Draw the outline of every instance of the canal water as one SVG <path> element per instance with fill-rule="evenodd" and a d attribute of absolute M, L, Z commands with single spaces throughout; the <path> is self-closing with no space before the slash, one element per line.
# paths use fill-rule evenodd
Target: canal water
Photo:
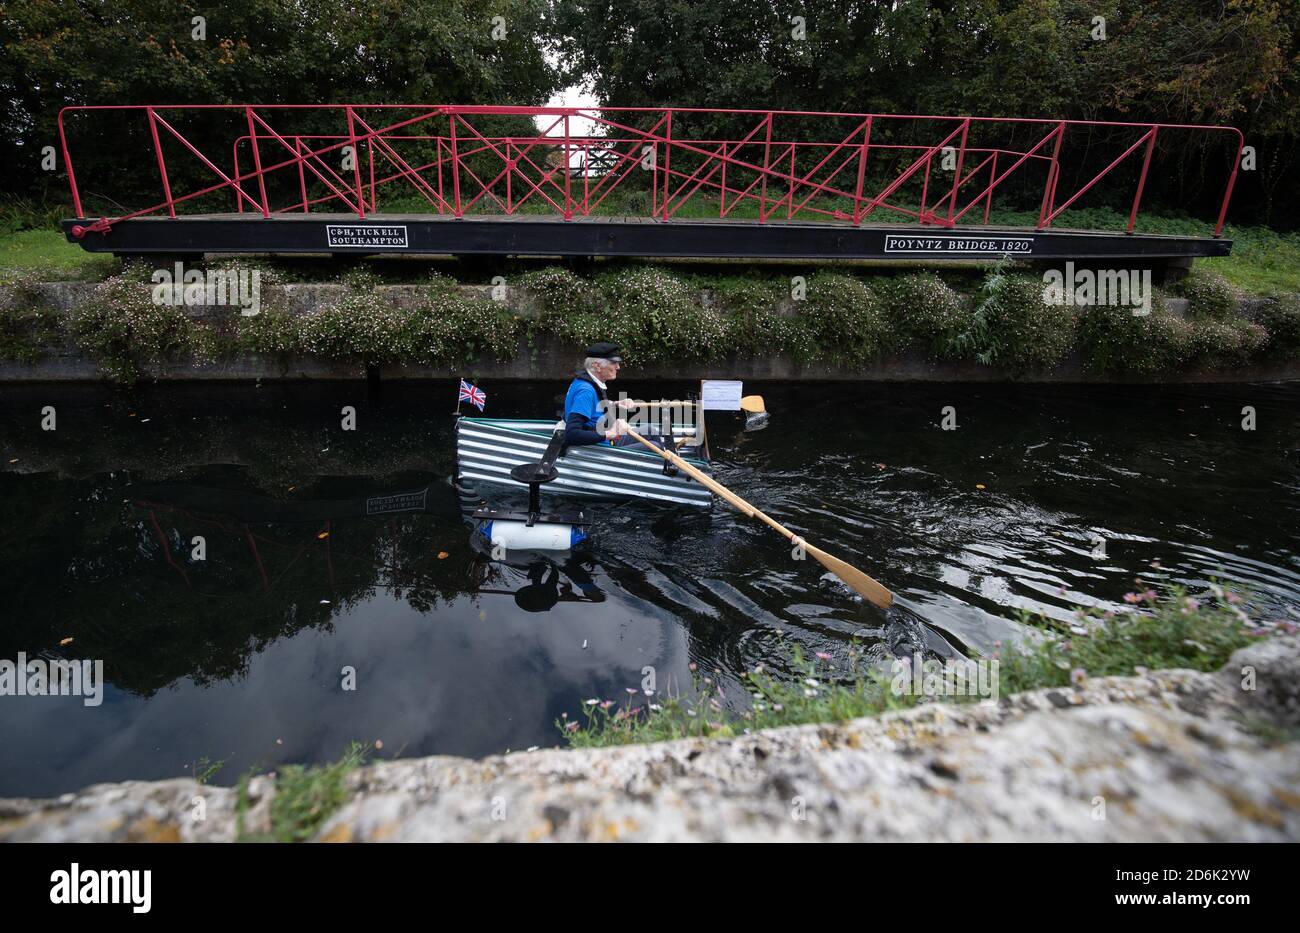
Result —
<path fill-rule="evenodd" d="M 689 688 L 691 663 L 730 684 L 756 663 L 787 671 L 792 644 L 842 657 L 855 640 L 885 651 L 921 644 L 938 655 L 984 650 L 1023 636 L 1017 609 L 1066 618 L 1076 604 L 1121 606 L 1136 577 L 1202 588 L 1214 577 L 1253 591 L 1263 616 L 1297 619 L 1300 603 L 1300 387 L 1093 387 L 869 384 L 757 385 L 772 414 L 766 429 L 745 433 L 740 415 L 711 412 L 708 425 L 717 478 L 778 520 L 895 589 L 902 607 L 888 615 L 865 604 L 811 561 L 794 561 L 786 540 L 718 503 L 710 513 L 631 503 L 594 506 L 592 538 L 567 559 L 521 566 L 493 562 L 470 537 L 451 486 L 454 385 L 157 386 L 129 391 L 84 387 L 7 387 L 0 391 L 0 656 L 102 660 L 106 685 L 99 706 L 78 697 L 0 696 L 0 796 L 50 796 L 106 780 L 173 778 L 221 760 L 215 783 L 232 783 L 250 769 L 337 759 L 350 741 L 383 741 L 380 756 L 481 755 L 560 743 L 555 721 L 590 698 L 623 699 L 652 669 L 660 691 Z M 489 416 L 550 417 L 560 384 L 486 383 Z M 621 381 L 620 388 L 662 398 L 690 387 Z M 355 430 L 342 430 L 344 407 L 355 409 Z"/>

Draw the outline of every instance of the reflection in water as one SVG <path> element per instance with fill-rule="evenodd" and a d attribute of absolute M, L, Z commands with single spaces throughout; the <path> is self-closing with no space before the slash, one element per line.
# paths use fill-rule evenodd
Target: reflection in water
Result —
<path fill-rule="evenodd" d="M 561 602 L 594 603 L 603 602 L 605 597 L 591 576 L 574 557 L 568 556 L 559 564 L 552 555 L 536 554 L 528 557 L 522 565 L 522 582 L 518 578 L 521 574 L 498 571 L 497 575 L 504 577 L 499 588 L 488 585 L 478 586 L 477 593 L 513 595 L 516 606 L 528 612 L 547 612 Z M 501 562 L 512 570 L 520 566 L 520 558 L 515 556 L 508 562 Z"/>
<path fill-rule="evenodd" d="M 705 513 L 639 503 L 579 504 L 591 513 L 591 540 L 568 554 L 492 559 L 482 535 L 471 534 L 451 483 L 451 424 L 444 387 L 393 385 L 370 397 L 356 386 L 262 387 L 173 386 L 126 393 L 91 388 L 5 388 L 0 407 L 0 655 L 102 659 L 110 686 L 103 706 L 88 710 L 75 698 L 0 698 L 0 794 L 49 795 L 104 780 L 175 776 L 200 758 L 229 759 L 218 780 L 229 784 L 250 767 L 334 759 L 349 740 L 383 738 L 386 754 L 484 754 L 557 741 L 555 718 L 578 715 L 584 698 L 621 698 L 653 668 L 660 689 L 689 687 L 691 662 L 738 689 L 737 673 L 758 663 L 784 671 L 792 642 L 841 657 L 856 638 L 877 654 L 986 651 L 1021 631 L 1008 619 L 1018 607 L 1066 618 L 1076 603 L 1118 607 L 1136 575 L 1200 588 L 1215 575 L 1256 591 L 1262 612 L 1283 618 L 1299 614 L 1300 387 L 1161 388 L 918 386 L 763 386 L 771 421 L 762 432 L 742 433 L 738 416 L 709 415 L 717 478 L 773 517 L 888 584 L 900 597 L 889 615 L 864 604 L 817 565 L 792 561 L 786 541 L 720 505 Z M 548 416 L 550 387 L 500 385 L 491 396 L 501 415 Z M 357 407 L 359 430 L 339 430 L 340 406 Z M 58 408 L 58 431 L 39 430 L 41 406 Z M 938 412 L 957 406 L 959 430 L 941 431 Z M 1243 404 L 1256 406 L 1259 430 L 1240 430 Z M 343 670 L 355 670 L 357 690 L 341 689 Z"/>

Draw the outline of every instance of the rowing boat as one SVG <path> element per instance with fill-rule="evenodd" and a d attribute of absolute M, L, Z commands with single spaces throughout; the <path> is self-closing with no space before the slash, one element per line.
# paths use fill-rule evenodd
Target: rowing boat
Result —
<path fill-rule="evenodd" d="M 644 499 L 705 508 L 713 502 L 711 492 L 683 474 L 666 475 L 662 458 L 642 449 L 602 445 L 569 446 L 553 461 L 557 474 L 547 491 L 566 495 L 615 500 Z M 555 421 L 461 417 L 456 422 L 457 479 L 520 488 L 519 481 L 510 477 L 511 469 L 541 460 L 558 426 Z M 698 429 L 675 425 L 672 433 L 680 455 L 696 468 L 708 474 L 707 443 L 703 433 L 703 419 L 697 419 Z"/>

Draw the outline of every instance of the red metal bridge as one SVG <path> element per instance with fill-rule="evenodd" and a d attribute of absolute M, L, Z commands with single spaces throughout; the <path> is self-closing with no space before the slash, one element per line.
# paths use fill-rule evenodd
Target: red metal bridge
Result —
<path fill-rule="evenodd" d="M 1231 244 L 1221 236 L 1240 161 L 1243 138 L 1234 127 L 1044 119 L 740 110 L 335 104 L 69 107 L 59 115 L 60 142 L 76 216 L 63 223 L 67 238 L 94 252 L 179 254 L 208 252 L 592 255 L 963 259 L 1004 254 L 1029 258 L 1164 259 L 1227 254 Z M 1136 232 L 1145 188 L 1191 146 L 1221 159 L 1221 195 L 1202 236 L 1153 236 Z M 1053 226 L 1068 209 L 1095 205 L 1099 196 L 1112 208 L 1123 198 L 1128 223 L 1120 230 L 1084 230 Z M 96 196 L 119 212 L 108 216 L 84 209 L 78 159 L 89 156 Z M 1031 220 L 1008 226 L 988 225 L 995 198 L 1028 211 Z M 136 207 L 126 207 L 104 190 L 130 177 Z M 135 160 L 135 172 L 105 170 L 107 153 Z M 142 165 L 157 193 L 140 198 Z"/>

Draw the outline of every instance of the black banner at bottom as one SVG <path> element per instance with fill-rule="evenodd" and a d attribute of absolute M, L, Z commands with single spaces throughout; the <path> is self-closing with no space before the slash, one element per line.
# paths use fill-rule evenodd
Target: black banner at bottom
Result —
<path fill-rule="evenodd" d="M 454 896 L 461 906 L 480 903 L 477 888 L 507 886 L 512 902 L 538 910 L 531 891 L 565 900 L 608 891 L 610 897 L 631 897 L 634 886 L 658 886 L 655 877 L 666 871 L 680 881 L 693 874 L 698 854 L 660 852 L 653 855 L 590 851 L 555 854 L 484 847 L 450 854 L 419 846 L 125 845 L 16 845 L 0 847 L 0 869 L 7 907 L 24 917 L 34 911 L 133 920 L 146 917 L 209 921 L 283 918 L 338 920 L 390 915 L 394 909 L 427 907 Z M 876 908 L 893 904 L 915 914 L 917 895 L 929 888 L 947 891 L 946 900 L 984 901 L 990 893 L 1014 891 L 1017 908 L 1042 902 L 1073 917 L 1131 913 L 1149 919 L 1171 910 L 1178 915 L 1193 910 L 1228 918 L 1236 911 L 1262 906 L 1281 909 L 1293 850 L 1277 845 L 948 845 L 892 844 L 793 851 L 725 854 L 721 858 L 777 885 L 795 899 L 877 890 Z M 732 881 L 727 900 L 740 910 L 745 887 Z M 499 919 L 502 901 L 492 899 L 492 916 Z M 519 870 L 536 857 L 539 871 Z"/>

